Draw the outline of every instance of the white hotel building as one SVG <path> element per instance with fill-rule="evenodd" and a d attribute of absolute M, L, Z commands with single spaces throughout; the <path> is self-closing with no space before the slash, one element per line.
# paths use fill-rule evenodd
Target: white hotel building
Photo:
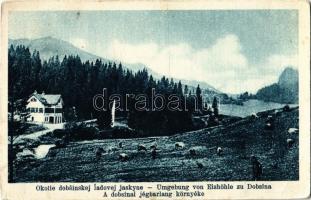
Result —
<path fill-rule="evenodd" d="M 26 120 L 30 122 L 41 123 L 58 124 L 63 122 L 63 101 L 60 94 L 45 94 L 43 91 L 41 95 L 35 91 L 30 97 L 27 102 L 28 103 L 26 107 L 28 112 L 30 113 L 28 119 Z"/>

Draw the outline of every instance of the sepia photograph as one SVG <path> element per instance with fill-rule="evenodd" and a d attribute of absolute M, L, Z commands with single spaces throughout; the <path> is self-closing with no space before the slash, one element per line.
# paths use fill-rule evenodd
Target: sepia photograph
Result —
<path fill-rule="evenodd" d="M 7 79 L 6 102 L 0 102 L 6 106 L 7 130 L 1 128 L 6 135 L 7 173 L 5 179 L 9 184 L 36 183 L 93 183 L 94 190 L 103 190 L 101 183 L 123 183 L 123 190 L 143 190 L 138 186 L 132 186 L 127 183 L 158 183 L 154 188 L 163 191 L 185 189 L 175 184 L 182 182 L 213 182 L 204 186 L 208 190 L 232 190 L 230 183 L 239 181 L 248 182 L 247 189 L 256 190 L 273 190 L 270 183 L 285 181 L 296 183 L 302 179 L 301 163 L 302 145 L 311 142 L 301 138 L 311 133 L 300 123 L 310 123 L 300 107 L 310 103 L 310 97 L 302 96 L 308 86 L 301 81 L 303 74 L 310 74 L 309 65 L 303 66 L 301 60 L 300 9 L 204 9 L 196 8 L 152 9 L 148 7 L 136 9 L 120 9 L 113 7 L 113 9 L 12 9 L 7 14 L 5 47 L 7 63 Z M 139 197 L 134 195 L 125 193 L 123 197 Z M 83 185 L 78 190 L 91 190 Z M 46 190 L 42 185 L 35 190 Z M 178 196 L 185 198 L 186 194 L 182 193 Z M 171 182 L 169 188 L 165 182 Z M 141 194 L 143 198 L 150 198 Z"/>
<path fill-rule="evenodd" d="M 10 172 L 9 177 L 12 182 L 95 181 L 190 181 L 217 180 L 222 181 L 245 180 L 298 180 L 299 119 L 297 49 L 298 29 L 297 10 L 261 10 L 257 11 L 102 11 L 28 12 L 12 12 L 9 17 L 9 48 L 8 53 L 9 69 L 9 152 Z"/>

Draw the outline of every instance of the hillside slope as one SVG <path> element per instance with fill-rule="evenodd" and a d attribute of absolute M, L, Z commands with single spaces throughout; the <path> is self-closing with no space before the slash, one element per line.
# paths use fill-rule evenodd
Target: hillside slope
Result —
<path fill-rule="evenodd" d="M 52 149 L 45 158 L 18 166 L 16 173 L 17 182 L 97 182 L 109 182 L 174 181 L 229 181 L 248 180 L 252 179 L 250 160 L 250 155 L 255 155 L 263 166 L 263 173 L 262 180 L 298 180 L 298 153 L 299 147 L 298 134 L 291 135 L 287 132 L 289 128 L 298 127 L 298 107 L 288 112 L 279 111 L 275 114 L 274 110 L 257 114 L 260 118 L 254 119 L 248 117 L 228 125 L 180 134 L 168 137 L 88 141 L 71 143 L 66 148 Z M 105 153 L 100 160 L 96 161 L 95 152 L 100 147 L 106 149 L 117 146 L 122 140 L 124 147 L 111 153 Z M 275 115 L 275 130 L 264 130 L 268 114 Z M 151 159 L 149 146 L 156 141 L 158 145 L 158 154 L 155 160 Z M 128 162 L 121 162 L 118 158 L 120 153 L 127 153 L 130 157 Z M 137 151 L 137 144 L 143 144 L 148 148 L 148 152 Z M 175 142 L 185 142 L 185 149 L 175 149 Z M 286 142 L 287 138 L 292 138 L 295 142 L 293 146 L 289 148 Z M 224 153 L 220 156 L 216 155 L 216 147 L 221 147 Z M 191 156 L 189 152 L 190 147 L 196 149 L 197 155 Z M 203 168 L 199 168 L 197 163 L 203 164 Z"/>

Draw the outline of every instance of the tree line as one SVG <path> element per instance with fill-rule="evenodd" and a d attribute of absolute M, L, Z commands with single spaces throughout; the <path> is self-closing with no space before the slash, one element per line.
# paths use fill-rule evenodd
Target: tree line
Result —
<path fill-rule="evenodd" d="M 151 89 L 155 88 L 156 92 L 162 94 L 167 98 L 173 94 L 183 99 L 179 106 L 182 108 L 187 104 L 188 110 L 172 111 L 165 109 L 159 112 L 143 111 L 138 111 L 133 108 L 135 101 L 130 102 L 129 106 L 131 109 L 127 112 L 117 113 L 118 117 L 122 115 L 128 117 L 128 125 L 133 128 L 142 130 L 149 129 L 155 131 L 173 131 L 186 130 L 191 128 L 191 117 L 194 111 L 196 104 L 200 109 L 203 103 L 202 98 L 202 92 L 199 86 L 196 88 L 195 95 L 198 99 L 183 96 L 191 92 L 186 84 L 184 87 L 180 81 L 178 83 L 164 76 L 161 79 L 157 80 L 145 69 L 134 72 L 123 66 L 122 63 L 108 62 L 104 62 L 101 60 L 82 62 L 78 55 L 74 56 L 72 55 L 66 56 L 61 60 L 57 55 L 42 61 L 40 57 L 40 52 L 36 51 L 30 52 L 29 48 L 21 45 L 15 47 L 11 45 L 8 52 L 9 86 L 9 102 L 23 101 L 25 106 L 25 101 L 36 89 L 39 93 L 44 92 L 48 94 L 61 94 L 64 101 L 64 116 L 67 121 L 71 119 L 73 107 L 79 120 L 85 119 L 98 118 L 98 122 L 101 127 L 106 127 L 110 125 L 111 119 L 111 115 L 110 110 L 100 112 L 94 110 L 92 101 L 95 94 L 101 94 L 104 88 L 108 88 L 108 95 L 116 93 L 121 95 L 132 94 L 145 94 L 149 97 L 151 94 Z M 18 108 L 9 107 L 13 110 Z"/>

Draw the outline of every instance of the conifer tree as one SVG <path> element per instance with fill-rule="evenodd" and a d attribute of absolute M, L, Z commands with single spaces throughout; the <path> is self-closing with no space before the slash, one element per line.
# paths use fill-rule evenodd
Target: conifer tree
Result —
<path fill-rule="evenodd" d="M 178 82 L 177 92 L 179 96 L 183 96 L 183 93 L 181 81 Z"/>
<path fill-rule="evenodd" d="M 198 109 L 201 110 L 202 108 L 202 92 L 199 85 L 198 85 L 196 89 L 196 96 L 198 101 L 197 105 L 198 103 Z"/>
<path fill-rule="evenodd" d="M 189 94 L 189 90 L 187 85 L 185 85 L 184 88 L 184 94 L 187 95 Z"/>
<path fill-rule="evenodd" d="M 214 97 L 212 105 L 213 110 L 214 114 L 214 116 L 218 117 L 219 113 L 219 110 L 217 97 Z"/>

